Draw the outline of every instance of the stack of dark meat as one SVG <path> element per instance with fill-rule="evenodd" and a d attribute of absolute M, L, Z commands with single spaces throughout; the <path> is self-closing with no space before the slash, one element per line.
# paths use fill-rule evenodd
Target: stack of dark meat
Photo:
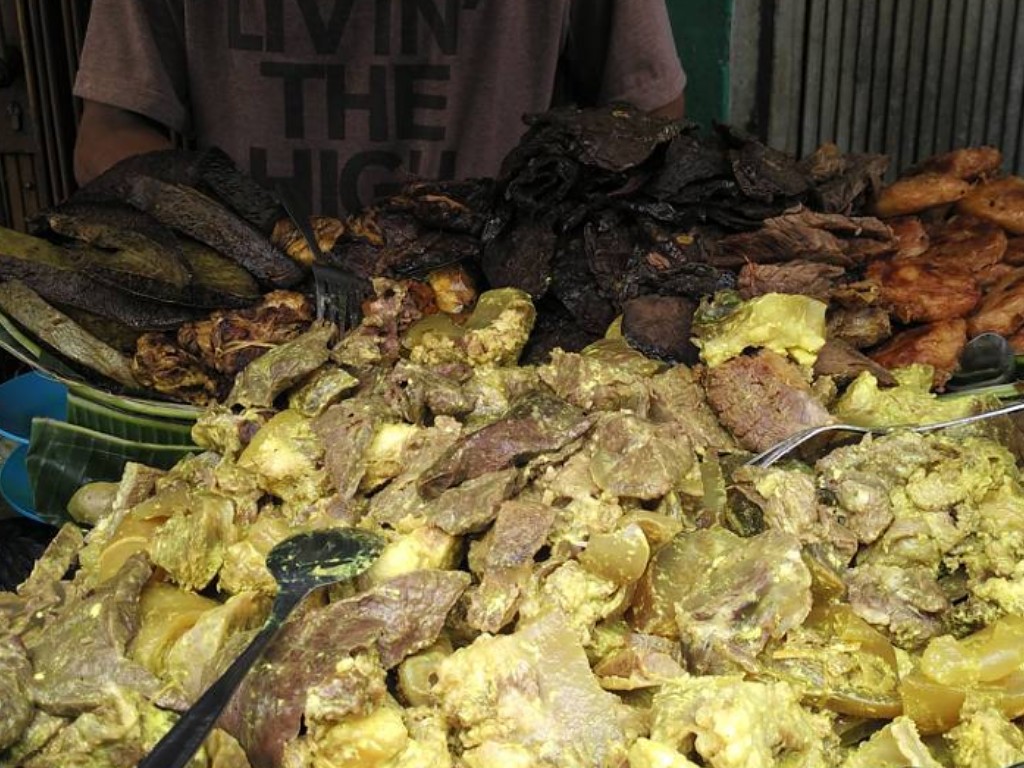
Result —
<path fill-rule="evenodd" d="M 538 322 L 526 360 L 543 360 L 554 346 L 574 351 L 603 335 L 616 316 L 624 313 L 624 331 L 634 346 L 658 358 L 692 362 L 696 352 L 690 342 L 690 320 L 701 298 L 738 284 L 750 295 L 775 290 L 832 294 L 835 286 L 849 280 L 868 257 L 893 250 L 892 232 L 875 219 L 850 217 L 876 194 L 888 162 L 882 155 L 844 155 L 829 144 L 801 162 L 725 125 L 706 135 L 693 125 L 657 119 L 623 104 L 596 110 L 561 109 L 528 118 L 529 130 L 505 160 L 497 180 L 415 185 L 396 198 L 351 219 L 332 253 L 365 274 L 410 275 L 460 258 L 478 266 L 490 287 L 514 286 L 528 292 L 539 306 Z"/>

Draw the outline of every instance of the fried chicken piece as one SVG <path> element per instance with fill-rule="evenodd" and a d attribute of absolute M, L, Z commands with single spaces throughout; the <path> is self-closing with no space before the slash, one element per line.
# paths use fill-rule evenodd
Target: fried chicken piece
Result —
<path fill-rule="evenodd" d="M 1008 338 L 1008 341 L 1013 350 L 1015 355 L 1024 355 L 1024 327 Z"/>
<path fill-rule="evenodd" d="M 999 170 L 1002 160 L 1002 153 L 998 148 L 989 146 L 963 148 L 934 156 L 923 161 L 912 169 L 912 173 L 930 173 L 950 175 L 964 180 L 973 181 L 980 177 L 987 176 Z"/>
<path fill-rule="evenodd" d="M 898 243 L 896 256 L 906 258 L 921 255 L 928 249 L 930 242 L 928 234 L 920 219 L 912 216 L 907 216 L 894 219 L 888 222 Z"/>
<path fill-rule="evenodd" d="M 881 285 L 881 302 L 889 308 L 894 317 L 904 323 L 929 322 L 966 316 L 973 310 L 981 296 L 977 282 L 971 274 L 959 271 L 951 271 L 933 261 L 926 256 L 907 259 L 878 260 L 870 264 L 867 271 L 867 277 Z"/>
<path fill-rule="evenodd" d="M 1015 266 L 1024 266 L 1024 236 L 1009 237 L 1006 252 L 1003 258 L 1003 262 Z"/>
<path fill-rule="evenodd" d="M 305 239 L 288 216 L 276 222 L 270 238 L 272 243 L 300 265 L 309 266 L 315 262 L 314 254 Z M 309 221 L 321 252 L 328 254 L 345 231 L 345 224 L 339 219 L 323 216 L 312 216 Z"/>
<path fill-rule="evenodd" d="M 996 224 L 1015 235 L 1024 235 L 1024 179 L 1016 175 L 980 184 L 958 202 L 957 208 L 959 212 L 990 221 Z"/>
<path fill-rule="evenodd" d="M 972 337 L 983 332 L 994 332 L 1009 337 L 1024 326 L 1024 268 L 1017 268 L 999 281 L 987 292 L 974 312 L 968 319 L 968 331 Z"/>
<path fill-rule="evenodd" d="M 918 363 L 931 365 L 934 369 L 933 386 L 937 389 L 941 389 L 957 367 L 960 356 L 967 341 L 967 323 L 962 317 L 932 323 L 900 332 L 872 354 L 871 359 L 890 370 Z"/>
<path fill-rule="evenodd" d="M 975 278 L 984 293 L 989 290 L 1006 276 L 1016 270 L 1015 266 L 1004 262 L 1000 262 L 983 268 L 975 274 Z"/>
<path fill-rule="evenodd" d="M 875 203 L 875 212 L 879 217 L 887 218 L 917 213 L 933 207 L 958 201 L 966 195 L 972 186 L 968 182 L 949 174 L 925 173 L 918 175 L 899 179 L 891 185 L 882 189 Z"/>
<path fill-rule="evenodd" d="M 1007 246 L 1007 236 L 1001 228 L 989 222 L 970 216 L 957 216 L 929 228 L 930 245 L 922 257 L 948 270 L 958 270 L 970 273 L 977 273 L 1000 262 L 1005 254 Z"/>

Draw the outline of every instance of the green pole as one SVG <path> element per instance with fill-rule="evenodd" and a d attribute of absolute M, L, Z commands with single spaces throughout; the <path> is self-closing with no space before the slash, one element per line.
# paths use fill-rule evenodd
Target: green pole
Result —
<path fill-rule="evenodd" d="M 727 122 L 729 113 L 730 65 L 730 47 L 733 0 L 666 0 L 678 52 L 687 74 L 686 101 L 687 116 L 706 127 L 713 121 Z"/>

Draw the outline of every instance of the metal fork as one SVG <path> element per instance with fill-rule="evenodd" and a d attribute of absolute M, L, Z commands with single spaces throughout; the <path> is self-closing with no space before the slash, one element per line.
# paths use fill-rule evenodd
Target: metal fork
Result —
<path fill-rule="evenodd" d="M 867 427 L 845 424 L 832 424 L 815 427 L 798 432 L 780 442 L 746 462 L 749 466 L 769 467 L 783 458 L 808 441 L 822 434 L 838 432 L 861 434 L 883 435 L 902 430 L 924 433 L 971 424 L 1024 410 L 1024 399 L 987 412 L 931 424 L 913 426 L 909 425 L 886 427 Z"/>
<path fill-rule="evenodd" d="M 282 182 L 276 182 L 275 190 L 285 212 L 308 245 L 314 258 L 312 269 L 315 291 L 316 316 L 318 320 L 325 320 L 335 323 L 343 331 L 353 328 L 362 321 L 361 302 L 367 291 L 368 285 L 365 279 L 350 270 L 326 265 L 326 260 L 314 232 L 308 215 L 300 208 L 297 197 Z"/>

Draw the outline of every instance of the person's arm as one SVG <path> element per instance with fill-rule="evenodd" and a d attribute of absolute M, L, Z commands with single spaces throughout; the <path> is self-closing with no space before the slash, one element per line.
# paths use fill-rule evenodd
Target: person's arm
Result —
<path fill-rule="evenodd" d="M 173 147 L 167 134 L 154 126 L 152 122 L 135 113 L 97 102 L 85 100 L 74 151 L 74 169 L 77 182 L 82 186 L 124 158 L 142 153 Z"/>
<path fill-rule="evenodd" d="M 676 49 L 665 0 L 607 0 L 606 4 L 611 15 L 599 100 L 605 102 L 626 101 L 652 114 L 677 119 L 683 117 L 686 80 Z"/>
<path fill-rule="evenodd" d="M 172 146 L 166 128 L 182 132 L 188 128 L 188 68 L 185 47 L 184 0 L 93 0 L 88 26 L 73 93 L 85 103 L 74 153 L 75 176 L 79 183 L 85 183 L 125 157 Z"/>

